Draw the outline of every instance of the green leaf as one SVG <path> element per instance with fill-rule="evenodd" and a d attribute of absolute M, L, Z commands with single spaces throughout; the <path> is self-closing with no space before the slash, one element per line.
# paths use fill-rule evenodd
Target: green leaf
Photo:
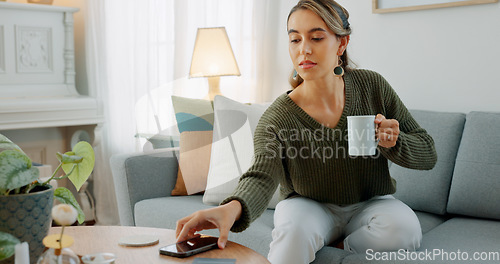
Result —
<path fill-rule="evenodd" d="M 1 133 L 0 135 L 0 149 L 9 150 L 17 150 L 21 152 L 22 153 L 24 153 L 20 147 L 14 143 L 9 139 L 3 135 Z"/>
<path fill-rule="evenodd" d="M 4 135 L 0 134 L 0 150 L 14 150 L 26 155 L 20 147 L 16 144 L 6 137 Z M 28 168 L 31 168 L 32 162 L 31 164 L 31 160 L 29 160 L 29 164 Z"/>
<path fill-rule="evenodd" d="M 69 164 L 78 163 L 82 162 L 83 158 L 84 157 L 77 156 L 72 152 L 68 152 L 64 154 L 58 153 L 56 154 L 59 161 L 64 164 Z"/>
<path fill-rule="evenodd" d="M 78 214 L 77 221 L 78 219 L 79 224 L 82 224 L 85 220 L 85 215 L 80 206 L 71 192 L 71 191 L 66 188 L 62 187 L 58 187 L 54 192 L 54 195 L 56 199 L 62 203 L 67 204 L 72 206 L 77 210 Z"/>
<path fill-rule="evenodd" d="M 79 163 L 73 163 L 63 164 L 62 167 L 65 173 L 69 173 L 71 171 L 73 164 L 77 164 L 74 170 L 68 178 L 69 178 L 78 191 L 88 178 L 92 172 L 94 167 L 95 161 L 94 151 L 92 147 L 89 143 L 84 141 L 79 141 L 74 147 L 72 151 L 75 155 L 83 158 L 83 160 Z"/>
<path fill-rule="evenodd" d="M 31 167 L 31 160 L 24 154 L 16 150 L 5 150 L 0 153 L 0 189 L 5 190 L 10 190 L 19 188 L 27 185 L 38 179 L 39 175 L 39 169 Z"/>
<path fill-rule="evenodd" d="M 12 256 L 15 252 L 15 245 L 20 243 L 20 241 L 15 237 L 8 233 L 0 232 L 0 260 L 6 259 Z"/>

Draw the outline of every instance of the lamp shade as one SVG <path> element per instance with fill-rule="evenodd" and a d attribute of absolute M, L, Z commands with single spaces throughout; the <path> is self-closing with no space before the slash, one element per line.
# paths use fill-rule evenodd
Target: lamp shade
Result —
<path fill-rule="evenodd" d="M 214 28 L 198 28 L 196 38 L 190 70 L 189 77 L 208 77 L 234 75 L 241 75 L 226 32 L 225 27 L 216 27 Z"/>

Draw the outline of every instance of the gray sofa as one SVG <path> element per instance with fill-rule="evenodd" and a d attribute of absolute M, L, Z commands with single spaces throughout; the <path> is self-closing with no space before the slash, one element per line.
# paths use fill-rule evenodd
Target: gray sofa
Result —
<path fill-rule="evenodd" d="M 424 236 L 420 249 L 416 252 L 394 252 L 355 254 L 328 245 L 317 253 L 315 263 L 500 263 L 500 113 L 474 112 L 466 114 L 412 110 L 412 115 L 434 138 L 439 159 L 434 169 L 429 171 L 418 171 L 406 169 L 393 164 L 390 169 L 392 177 L 397 180 L 397 191 L 395 195 L 414 209 L 421 223 Z M 175 184 L 178 165 L 175 153 L 176 149 L 163 149 L 148 153 L 138 153 L 112 156 L 111 163 L 121 224 L 174 229 L 177 220 L 197 210 L 211 207 L 202 203 L 202 195 L 171 197 L 170 193 Z M 231 233 L 229 239 L 253 249 L 267 257 L 273 224 L 273 210 L 269 209 L 243 233 Z M 217 235 L 218 231 L 212 230 L 203 233 Z"/>

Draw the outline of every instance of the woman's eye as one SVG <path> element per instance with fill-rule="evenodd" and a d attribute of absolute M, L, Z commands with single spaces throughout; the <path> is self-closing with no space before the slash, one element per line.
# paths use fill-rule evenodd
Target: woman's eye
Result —
<path fill-rule="evenodd" d="M 312 38 L 313 41 L 320 41 L 324 38 L 319 37 L 321 38 Z"/>
<path fill-rule="evenodd" d="M 301 40 L 297 39 L 293 39 L 289 41 L 292 43 L 297 43 Z"/>

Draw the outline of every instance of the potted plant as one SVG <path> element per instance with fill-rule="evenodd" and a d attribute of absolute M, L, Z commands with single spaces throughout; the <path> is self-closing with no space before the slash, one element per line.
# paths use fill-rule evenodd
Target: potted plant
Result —
<path fill-rule="evenodd" d="M 54 197 L 60 202 L 74 207 L 78 213 L 77 219 L 80 224 L 85 220 L 85 215 L 70 190 L 62 187 L 55 189 L 48 183 L 53 179 L 57 180 L 68 178 L 78 190 L 86 181 L 94 168 L 95 158 L 93 148 L 89 143 L 82 141 L 77 143 L 71 151 L 63 154 L 57 152 L 57 157 L 60 163 L 52 175 L 50 179 L 42 182 L 39 178 L 39 170 L 33 166 L 29 157 L 23 152 L 21 148 L 0 133 L 0 263 L 13 263 L 14 246 L 18 243 L 24 241 L 28 242 L 30 249 L 30 262 L 35 263 L 44 250 L 43 239 L 48 233 L 51 223 L 51 211 Z M 61 168 L 64 172 L 62 176 L 57 176 Z"/>

